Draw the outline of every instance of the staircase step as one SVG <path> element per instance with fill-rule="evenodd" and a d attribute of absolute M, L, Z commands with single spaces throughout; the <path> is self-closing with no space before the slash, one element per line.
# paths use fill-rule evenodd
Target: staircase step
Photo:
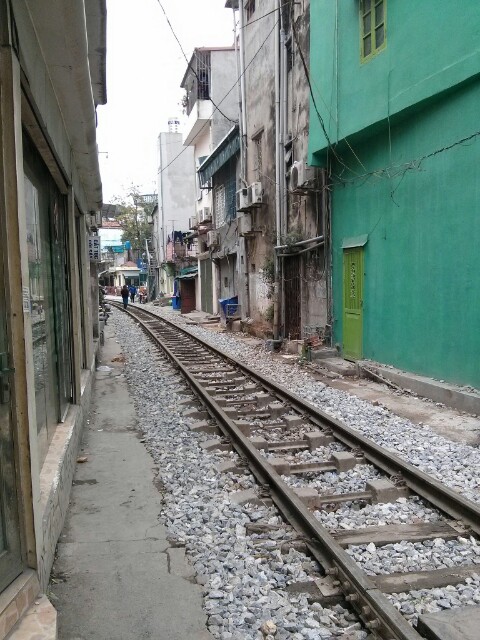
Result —
<path fill-rule="evenodd" d="M 15 626 L 7 637 L 7 640 L 57 640 L 57 612 L 51 603 L 45 595 L 42 595 L 37 597 L 33 605 L 28 609 L 24 615 Z"/>
<path fill-rule="evenodd" d="M 22 617 L 28 610 L 31 605 L 35 602 L 40 591 L 40 587 L 36 573 L 30 569 L 26 569 L 17 579 L 0 594 L 0 640 L 4 639 Z"/>

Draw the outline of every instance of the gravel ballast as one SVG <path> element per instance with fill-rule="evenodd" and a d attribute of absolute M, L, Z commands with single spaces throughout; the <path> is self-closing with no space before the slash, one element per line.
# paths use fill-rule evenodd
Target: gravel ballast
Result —
<path fill-rule="evenodd" d="M 250 504 L 238 505 L 230 501 L 235 492 L 254 487 L 255 483 L 251 474 L 218 473 L 216 465 L 227 460 L 237 460 L 236 454 L 229 452 L 206 452 L 199 447 L 200 442 L 211 438 L 203 434 L 192 433 L 182 413 L 186 408 L 178 403 L 189 394 L 172 368 L 155 350 L 139 328 L 119 312 L 114 312 L 111 320 L 124 353 L 128 355 L 125 371 L 135 402 L 139 426 L 144 434 L 146 445 L 159 469 L 159 481 L 163 495 L 161 515 L 175 544 L 184 546 L 195 571 L 197 581 L 204 585 L 204 606 L 208 616 L 208 627 L 213 636 L 225 640 L 287 640 L 315 640 L 341 637 L 347 640 L 365 640 L 370 636 L 362 629 L 356 615 L 339 605 L 327 609 L 316 603 L 310 603 L 304 593 L 292 594 L 286 590 L 291 583 L 311 580 L 317 568 L 308 556 L 289 545 L 297 536 L 272 507 Z M 276 525 L 276 529 L 265 536 L 247 533 L 247 525 L 252 522 Z"/>
<path fill-rule="evenodd" d="M 294 546 L 296 535 L 273 508 L 255 504 L 236 505 L 230 499 L 235 492 L 256 487 L 251 474 L 219 474 L 215 466 L 227 460 L 239 461 L 233 452 L 206 452 L 198 446 L 204 440 L 211 440 L 211 436 L 191 432 L 179 401 L 191 394 L 175 371 L 156 351 L 140 329 L 118 311 L 111 318 L 124 353 L 129 355 L 124 372 L 134 395 L 140 428 L 145 436 L 146 445 L 159 468 L 159 481 L 163 488 L 162 517 L 175 544 L 184 546 L 195 571 L 197 581 L 204 585 L 205 609 L 208 615 L 208 627 L 213 636 L 225 640 L 304 640 L 341 637 L 347 640 L 362 640 L 370 637 L 353 613 L 339 605 L 329 608 L 308 601 L 306 595 L 288 593 L 289 584 L 313 579 L 317 565 Z M 440 479 L 469 498 L 479 501 L 480 485 L 475 474 L 480 458 L 480 453 L 472 447 L 453 443 L 390 412 L 318 382 L 300 366 L 283 363 L 264 350 L 245 345 L 240 338 L 189 326 L 190 331 L 283 385 L 300 396 Z M 425 543 L 401 543 L 379 547 L 368 545 L 351 546 L 348 551 L 370 575 L 475 564 L 480 564 L 478 548 L 474 539 L 460 538 L 452 541 L 437 540 Z M 315 517 L 331 531 L 336 531 L 392 524 L 443 521 L 442 516 L 415 496 L 384 504 L 346 503 L 315 512 Z M 480 578 L 476 576 L 457 586 L 387 596 L 410 623 L 414 624 L 421 613 L 480 603 Z M 315 482 L 320 493 L 335 493 L 341 475 L 348 481 L 348 491 L 363 491 L 366 479 L 377 474 L 370 465 L 359 465 L 342 475 L 334 472 L 283 477 L 289 485 L 299 487 Z M 344 450 L 343 445 L 332 443 L 313 452 L 299 451 L 284 456 L 291 464 L 321 462 L 329 459 L 332 452 Z M 170 311 L 147 305 L 147 309 L 185 326 L 185 319 Z M 275 529 L 263 535 L 248 533 L 248 524 L 270 524 Z"/>
<path fill-rule="evenodd" d="M 435 477 L 464 496 L 476 502 L 480 502 L 480 477 L 476 471 L 480 466 L 480 449 L 464 444 L 454 443 L 437 434 L 426 425 L 420 426 L 396 415 L 383 407 L 373 405 L 343 391 L 331 388 L 316 380 L 299 365 L 283 362 L 261 347 L 252 347 L 235 334 L 221 333 L 190 324 L 186 318 L 168 308 L 162 308 L 148 304 L 146 309 L 181 326 L 213 346 L 218 348 L 290 390 L 332 416 L 341 419 L 350 427 L 370 438 L 378 444 L 399 455 L 412 464 Z"/>

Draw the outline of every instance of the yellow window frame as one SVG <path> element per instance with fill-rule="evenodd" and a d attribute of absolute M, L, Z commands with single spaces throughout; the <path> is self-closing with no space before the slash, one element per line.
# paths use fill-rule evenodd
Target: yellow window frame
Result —
<path fill-rule="evenodd" d="M 374 57 L 386 48 L 387 36 L 386 20 L 387 8 L 387 0 L 360 0 L 360 9 L 359 13 L 360 27 L 360 52 L 361 62 L 368 62 Z M 377 32 L 383 28 L 383 41 L 376 47 Z M 382 7 L 382 19 L 377 23 L 376 16 L 380 6 Z M 369 38 L 370 40 L 370 52 L 365 55 L 365 48 Z M 365 29 L 367 21 L 369 24 L 369 29 Z"/>

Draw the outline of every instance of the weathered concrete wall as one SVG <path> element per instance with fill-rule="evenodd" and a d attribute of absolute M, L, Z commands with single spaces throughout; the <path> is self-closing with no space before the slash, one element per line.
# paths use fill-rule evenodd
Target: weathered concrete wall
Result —
<path fill-rule="evenodd" d="M 38 507 L 43 511 L 42 524 L 42 535 L 41 540 L 37 541 L 38 576 L 42 589 L 46 589 L 54 559 L 57 542 L 63 527 L 65 517 L 69 504 L 70 492 L 75 469 L 81 436 L 90 404 L 93 376 L 93 366 L 91 371 L 85 372 L 85 377 L 80 405 L 72 406 L 66 418 L 65 422 L 57 427 L 40 474 L 40 497 L 41 503 Z"/>
<path fill-rule="evenodd" d="M 310 54 L 310 0 L 305 1 L 295 6 L 294 23 L 290 28 L 292 47 L 292 61 L 288 76 L 288 136 L 292 143 L 292 161 L 306 162 L 308 155 L 308 138 L 310 107 L 310 92 L 300 52 L 302 53 L 308 69 Z M 301 329 L 307 325 L 317 325 L 324 326 L 327 322 L 327 308 L 324 254 L 322 249 L 303 254 L 301 270 Z M 311 191 L 304 194 L 296 194 L 289 192 L 287 231 L 303 239 L 313 238 L 323 234 L 323 213 L 321 209 L 321 198 L 318 192 L 320 181 L 318 177 Z M 294 26 L 296 37 L 292 34 Z M 315 111 L 312 117 L 316 117 Z"/>
<path fill-rule="evenodd" d="M 264 267 L 273 257 L 273 245 L 275 241 L 275 95 L 274 72 L 275 66 L 274 35 L 275 13 L 270 16 L 250 24 L 245 28 L 246 65 L 254 58 L 246 74 L 246 100 L 248 155 L 248 182 L 261 181 L 264 192 L 264 207 L 253 212 L 253 226 L 257 231 L 254 238 L 247 240 L 249 259 L 249 283 L 251 307 L 250 316 L 259 321 L 272 303 L 269 287 L 263 276 Z M 291 62 L 287 79 L 287 140 L 291 155 L 285 167 L 286 172 L 294 161 L 306 162 L 308 152 L 309 105 L 310 95 L 304 67 L 298 49 L 299 45 L 308 67 L 309 58 L 310 18 L 309 1 L 305 0 L 294 7 L 295 39 L 290 24 L 290 8 L 284 8 L 284 25 L 292 43 L 289 52 Z M 301 290 L 301 326 L 315 324 L 325 325 L 327 318 L 323 253 L 303 254 Z M 320 209 L 321 198 L 314 188 L 309 194 L 295 194 L 288 192 L 286 237 L 282 237 L 282 243 L 294 235 L 302 239 L 316 237 L 322 233 L 322 213 Z M 274 0 L 262 3 L 262 15 L 275 9 Z"/>
<path fill-rule="evenodd" d="M 246 239 L 246 253 L 248 261 L 248 286 L 250 294 L 250 316 L 257 321 L 263 320 L 263 315 L 271 302 L 267 297 L 261 271 L 267 259 L 272 257 L 275 225 L 275 126 L 274 27 L 276 20 L 275 13 L 267 14 L 275 9 L 275 0 L 263 0 L 260 15 L 266 15 L 264 19 L 249 23 L 245 30 L 245 63 L 248 67 L 245 76 L 246 83 L 247 149 L 247 183 L 261 180 L 264 191 L 264 205 L 252 213 L 252 225 L 256 232 L 253 238 Z M 261 152 L 262 164 L 259 168 L 257 144 Z M 256 13 L 251 18 L 258 17 Z"/>
<path fill-rule="evenodd" d="M 181 133 L 167 132 L 161 132 L 158 139 L 159 148 L 158 192 L 159 206 L 159 223 L 157 243 L 160 261 L 164 261 L 163 249 L 166 244 L 166 238 L 173 228 L 176 230 L 187 231 L 189 218 L 195 215 L 195 202 L 196 198 L 195 189 L 195 170 L 194 151 L 193 147 L 184 148 Z"/>
<path fill-rule="evenodd" d="M 211 141 L 213 150 L 225 136 L 238 119 L 238 91 L 236 87 L 232 90 L 236 83 L 237 77 L 235 54 L 235 50 L 227 51 L 223 50 L 219 51 L 212 50 L 211 55 L 211 90 L 210 94 L 212 99 L 214 111 L 212 118 L 212 122 Z M 219 108 L 217 111 L 215 105 Z"/>

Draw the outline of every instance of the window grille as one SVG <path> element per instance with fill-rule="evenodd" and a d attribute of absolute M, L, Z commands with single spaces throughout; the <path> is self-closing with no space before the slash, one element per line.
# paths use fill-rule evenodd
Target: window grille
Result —
<path fill-rule="evenodd" d="M 215 188 L 214 193 L 215 219 L 215 227 L 219 228 L 225 224 L 226 220 L 226 208 L 225 189 L 224 185 L 220 185 Z"/>
<path fill-rule="evenodd" d="M 210 86 L 211 64 L 211 58 L 210 51 L 203 51 L 195 50 L 193 59 L 185 82 L 186 96 L 185 104 L 187 116 L 190 114 L 197 100 L 206 100 L 210 99 Z"/>
<path fill-rule="evenodd" d="M 254 168 L 256 172 L 257 180 L 261 182 L 263 175 L 263 168 L 262 147 L 263 135 L 260 135 L 254 139 L 255 145 L 255 162 L 256 166 Z"/>
<path fill-rule="evenodd" d="M 226 170 L 222 175 L 227 177 L 222 178 L 222 183 L 214 188 L 214 203 L 215 227 L 219 228 L 225 224 L 230 222 L 236 218 L 236 190 L 235 163 L 234 161 L 227 166 Z"/>

